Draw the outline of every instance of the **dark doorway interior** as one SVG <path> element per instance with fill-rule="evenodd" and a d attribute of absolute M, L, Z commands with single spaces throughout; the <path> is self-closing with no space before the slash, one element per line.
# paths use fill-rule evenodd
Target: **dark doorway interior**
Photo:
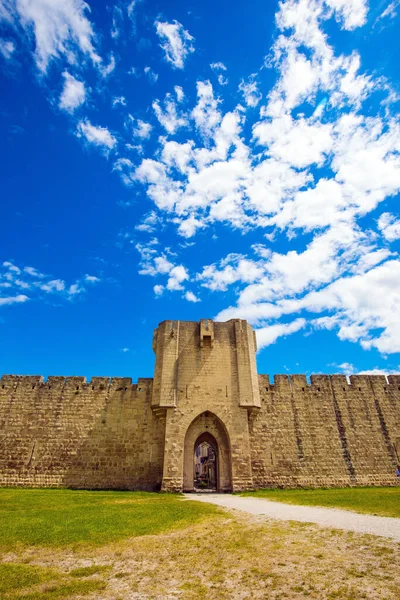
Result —
<path fill-rule="evenodd" d="M 195 446 L 194 455 L 194 491 L 198 492 L 203 491 L 217 491 L 218 486 L 217 481 L 217 445 L 204 440 L 201 435 Z"/>

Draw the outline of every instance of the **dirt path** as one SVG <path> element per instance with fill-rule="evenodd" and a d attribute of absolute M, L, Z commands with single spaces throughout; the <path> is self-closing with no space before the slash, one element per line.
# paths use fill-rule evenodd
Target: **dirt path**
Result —
<path fill-rule="evenodd" d="M 228 494 L 208 494 L 185 494 L 186 499 L 212 503 L 225 508 L 243 511 L 253 515 L 262 515 L 274 519 L 314 523 L 322 526 L 384 537 L 400 542 L 400 519 L 361 514 L 345 510 L 286 504 L 252 497 L 244 497 Z"/>

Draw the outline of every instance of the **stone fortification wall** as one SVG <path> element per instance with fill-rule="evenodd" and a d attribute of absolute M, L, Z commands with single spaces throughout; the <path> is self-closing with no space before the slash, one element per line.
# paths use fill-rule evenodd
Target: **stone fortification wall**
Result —
<path fill-rule="evenodd" d="M 262 409 L 252 412 L 249 425 L 252 460 L 253 483 L 255 487 L 268 487 L 376 485 L 396 485 L 395 468 L 400 461 L 400 376 L 389 376 L 387 381 L 384 376 L 351 376 L 349 384 L 345 375 L 313 375 L 309 385 L 304 375 L 276 375 L 272 386 L 267 375 L 258 375 Z"/>
<path fill-rule="evenodd" d="M 138 384 L 133 384 L 130 378 L 93 378 L 89 383 L 82 377 L 50 377 L 45 382 L 42 377 L 4 376 L 0 381 L 0 486 L 44 486 L 81 488 L 156 489 L 161 487 L 164 446 L 165 420 L 154 415 L 151 409 L 152 379 L 139 379 Z"/>
<path fill-rule="evenodd" d="M 344 375 L 314 375 L 309 385 L 304 375 L 276 375 L 272 385 L 267 375 L 257 375 L 255 358 L 256 344 L 254 332 L 246 321 L 235 319 L 222 323 L 203 318 L 200 322 L 163 321 L 155 331 L 153 345 L 156 355 L 154 379 L 140 379 L 136 385 L 129 378 L 94 378 L 88 383 L 81 377 L 34 377 L 4 376 L 0 381 L 0 486 L 62 486 L 74 488 L 192 490 L 194 483 L 194 451 L 199 439 L 212 440 L 217 454 L 217 490 L 227 491 L 261 487 L 380 485 L 398 485 L 394 470 L 400 461 L 400 376 L 352 376 L 349 383 Z"/>

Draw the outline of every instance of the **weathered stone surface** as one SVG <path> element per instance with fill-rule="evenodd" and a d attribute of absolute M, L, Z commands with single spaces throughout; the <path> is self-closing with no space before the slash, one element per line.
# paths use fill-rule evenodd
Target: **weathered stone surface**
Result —
<path fill-rule="evenodd" d="M 50 377 L 45 382 L 41 376 L 4 376 L 0 381 L 0 486 L 38 486 L 84 488 L 136 489 L 176 491 L 193 489 L 193 451 L 198 440 L 212 437 L 217 448 L 217 478 L 220 491 L 235 491 L 257 487 L 396 485 L 395 468 L 400 452 L 400 376 L 352 376 L 349 383 L 344 375 L 314 375 L 309 385 L 304 375 L 276 375 L 272 386 L 267 375 L 257 375 L 254 332 L 247 322 L 235 319 L 221 324 L 203 318 L 200 322 L 164 321 L 155 331 L 153 345 L 156 355 L 154 379 L 141 378 L 136 385 L 128 378 L 94 377 L 89 383 L 82 377 Z"/>

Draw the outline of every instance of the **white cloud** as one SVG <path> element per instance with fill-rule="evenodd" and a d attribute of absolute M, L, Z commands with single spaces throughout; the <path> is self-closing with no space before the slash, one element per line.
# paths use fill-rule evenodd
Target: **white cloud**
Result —
<path fill-rule="evenodd" d="M 382 375 L 386 376 L 390 374 L 399 374 L 399 369 L 381 369 L 377 367 L 370 369 L 363 370 L 359 370 L 353 365 L 346 362 L 341 364 L 337 365 L 340 370 L 345 374 L 348 375 L 356 374 L 361 375 Z"/>
<path fill-rule="evenodd" d="M 218 106 L 218 101 L 214 96 L 212 85 L 209 81 L 199 81 L 197 84 L 197 93 L 198 101 L 192 112 L 192 116 L 198 129 L 205 135 L 210 135 L 215 128 L 221 121 L 221 115 L 217 108 Z"/>
<path fill-rule="evenodd" d="M 210 63 L 211 70 L 212 69 L 215 73 L 216 71 L 218 83 L 223 86 L 228 84 L 228 80 L 224 75 L 224 74 L 227 70 L 225 65 L 221 62 Z"/>
<path fill-rule="evenodd" d="M 36 269 L 35 268 L 30 266 L 25 266 L 27 267 L 24 267 L 23 271 L 29 275 L 38 279 L 44 278 L 45 276 L 45 275 L 41 273 Z"/>
<path fill-rule="evenodd" d="M 268 153 L 277 160 L 286 162 L 296 168 L 303 168 L 313 164 L 322 164 L 333 146 L 332 125 L 319 123 L 311 124 L 301 117 L 294 120 L 289 114 L 272 120 L 267 119 L 255 125 L 252 132 L 259 143 L 268 147 Z"/>
<path fill-rule="evenodd" d="M 180 86 L 174 86 L 174 89 L 177 99 L 178 102 L 182 102 L 185 98 L 185 95 L 182 87 Z"/>
<path fill-rule="evenodd" d="M 163 285 L 158 284 L 153 287 L 153 290 L 156 296 L 161 296 L 163 294 L 164 290 L 165 289 Z"/>
<path fill-rule="evenodd" d="M 63 74 L 64 80 L 64 87 L 61 96 L 60 95 L 59 107 L 64 110 L 71 113 L 78 107 L 84 103 L 86 99 L 86 91 L 84 83 L 65 71 Z"/>
<path fill-rule="evenodd" d="M 187 291 L 184 296 L 187 301 L 195 303 L 200 302 L 200 300 L 193 292 L 189 291 Z"/>
<path fill-rule="evenodd" d="M 348 375 L 354 374 L 356 371 L 355 367 L 351 363 L 345 362 L 336 366 L 345 374 Z"/>
<path fill-rule="evenodd" d="M 180 87 L 176 92 L 177 98 L 176 102 L 171 93 L 167 93 L 162 104 L 157 98 L 153 103 L 152 107 L 159 122 L 169 134 L 174 134 L 179 129 L 186 126 L 188 122 L 186 114 L 180 111 L 179 107 L 177 106 L 177 102 L 181 102 L 183 99 L 183 90 Z"/>
<path fill-rule="evenodd" d="M 136 28 L 137 8 L 140 3 L 143 0 L 133 0 L 128 4 L 127 9 L 127 13 L 132 23 L 133 31 L 136 32 Z"/>
<path fill-rule="evenodd" d="M 173 268 L 173 264 L 163 255 L 156 257 L 154 260 L 155 271 L 158 273 L 169 273 L 171 272 Z"/>
<path fill-rule="evenodd" d="M 183 290 L 182 282 L 188 279 L 189 277 L 188 273 L 186 269 L 183 265 L 178 265 L 173 268 L 169 273 L 169 277 L 167 283 L 167 289 L 176 291 L 177 290 Z"/>
<path fill-rule="evenodd" d="M 155 25 L 157 33 L 161 41 L 160 45 L 165 53 L 165 58 L 174 68 L 183 69 L 185 61 L 189 55 L 195 51 L 192 43 L 194 38 L 184 28 L 182 24 L 175 20 L 172 23 L 156 21 Z"/>
<path fill-rule="evenodd" d="M 215 62 L 213 63 L 211 63 L 210 66 L 213 71 L 226 71 L 227 69 L 223 62 Z"/>
<path fill-rule="evenodd" d="M 282 323 L 266 326 L 256 330 L 257 344 L 259 350 L 276 342 L 278 338 L 287 336 L 304 328 L 306 324 L 306 319 L 299 318 L 289 324 Z"/>
<path fill-rule="evenodd" d="M 51 280 L 41 285 L 40 286 L 41 289 L 46 292 L 59 292 L 64 291 L 65 287 L 65 283 L 64 281 L 59 279 L 54 279 L 56 280 Z"/>
<path fill-rule="evenodd" d="M 136 125 L 133 130 L 133 133 L 135 137 L 139 137 L 141 139 L 147 139 L 149 138 L 151 134 L 152 128 L 151 124 L 139 119 Z"/>
<path fill-rule="evenodd" d="M 136 248 L 139 252 L 141 256 L 139 274 L 144 275 L 149 275 L 153 277 L 158 277 L 162 276 L 167 277 L 166 284 L 158 284 L 153 287 L 156 296 L 162 295 L 165 290 L 174 291 L 184 290 L 182 283 L 190 278 L 187 269 L 182 265 L 175 265 L 165 253 L 160 254 L 156 248 L 158 241 L 153 239 L 148 244 L 137 244 Z"/>
<path fill-rule="evenodd" d="M 204 267 L 203 271 L 198 275 L 197 279 L 203 282 L 202 285 L 212 290 L 225 291 L 230 284 L 238 282 L 251 283 L 262 278 L 265 272 L 263 266 L 245 258 L 241 255 L 235 254 L 231 254 L 219 263 L 219 268 L 214 264 Z"/>
<path fill-rule="evenodd" d="M 117 141 L 116 139 L 110 132 L 106 127 L 96 126 L 92 125 L 88 120 L 84 121 L 79 121 L 77 128 L 77 137 L 83 137 L 90 144 L 101 147 L 105 149 L 111 150 L 116 145 Z"/>
<path fill-rule="evenodd" d="M 19 294 L 5 297 L 0 294 L 0 305 L 7 304 L 21 303 L 33 298 L 41 299 L 48 295 L 56 296 L 70 301 L 74 295 L 85 292 L 88 284 L 91 286 L 100 282 L 100 279 L 96 276 L 87 274 L 82 277 L 72 284 L 67 284 L 63 279 L 55 278 L 40 272 L 37 268 L 31 266 L 19 267 L 10 261 L 5 261 L 2 265 L 3 269 L 0 268 L 0 291 L 3 287 L 8 290 L 29 290 L 29 297 L 24 295 Z"/>
<path fill-rule="evenodd" d="M 400 4 L 400 0 L 393 0 L 395 1 L 389 3 L 389 5 L 388 5 L 377 19 L 377 21 L 379 21 L 387 17 L 391 19 L 395 18 L 397 15 L 397 10 Z"/>
<path fill-rule="evenodd" d="M 117 96 L 113 98 L 112 103 L 113 106 L 118 106 L 118 105 L 122 106 L 126 106 L 126 98 L 123 96 Z"/>
<path fill-rule="evenodd" d="M 10 297 L 0 297 L 0 306 L 26 302 L 26 301 L 30 299 L 26 296 L 24 295 L 16 295 L 18 296 Z"/>
<path fill-rule="evenodd" d="M 115 69 L 116 65 L 116 63 L 115 58 L 113 54 L 111 54 L 108 65 L 101 65 L 100 67 L 100 71 L 104 78 L 108 77 Z"/>
<path fill-rule="evenodd" d="M 381 231 L 383 236 L 389 241 L 400 239 L 400 219 L 396 219 L 396 217 L 389 213 L 383 213 L 379 218 L 378 223 L 378 227 Z"/>
<path fill-rule="evenodd" d="M 159 217 L 155 211 L 150 211 L 143 219 L 141 223 L 138 224 L 135 228 L 137 230 L 150 233 L 155 231 L 160 221 Z"/>
<path fill-rule="evenodd" d="M 178 233 L 182 236 L 186 238 L 190 238 L 194 236 L 198 229 L 201 229 L 205 227 L 204 222 L 196 218 L 191 214 L 189 217 L 183 220 L 180 220 L 179 228 L 178 229 Z"/>
<path fill-rule="evenodd" d="M 95 50 L 96 37 L 91 23 L 88 17 L 90 12 L 88 4 L 81 0 L 64 0 L 60 2 L 52 0 L 8 0 L 2 18 L 6 15 L 16 28 L 21 27 L 32 41 L 34 46 L 34 55 L 37 66 L 42 73 L 46 72 L 51 61 L 64 56 L 70 64 L 77 64 L 80 59 L 85 56 L 89 57 L 97 66 L 102 62 Z"/>
<path fill-rule="evenodd" d="M 220 73 L 217 78 L 218 83 L 222 86 L 228 85 L 229 81 L 228 78 L 224 77 L 225 76 L 221 73 Z"/>
<path fill-rule="evenodd" d="M 343 25 L 343 29 L 352 30 L 365 24 L 366 20 L 368 3 L 367 0 L 325 0 L 329 7 L 333 8 Z"/>
<path fill-rule="evenodd" d="M 120 37 L 122 29 L 123 23 L 123 12 L 119 6 L 114 6 L 113 9 L 112 22 L 111 37 L 116 40 Z"/>
<path fill-rule="evenodd" d="M 157 73 L 153 71 L 153 70 L 150 66 L 146 66 L 145 68 L 144 66 L 144 72 L 147 76 L 149 80 L 150 84 L 154 85 L 157 81 L 159 76 L 158 75 Z"/>
<path fill-rule="evenodd" d="M 15 45 L 13 41 L 4 39 L 0 39 L 0 52 L 6 60 L 10 60 L 12 57 L 15 51 Z"/>
<path fill-rule="evenodd" d="M 8 261 L 4 261 L 2 265 L 2 266 L 7 268 L 10 271 L 19 274 L 21 273 L 21 269 L 17 266 L 12 263 L 13 262 Z"/>
<path fill-rule="evenodd" d="M 367 370 L 358 371 L 357 375 L 358 374 L 363 375 L 363 374 L 368 375 L 382 375 L 386 376 L 392 374 L 400 374 L 400 371 L 395 369 L 388 369 L 390 370 L 380 369 L 376 367 L 375 368 Z"/>
<path fill-rule="evenodd" d="M 239 89 L 243 94 L 246 105 L 250 107 L 256 107 L 262 99 L 262 95 L 258 88 L 258 84 L 256 78 L 256 74 L 251 74 L 248 79 L 247 82 L 242 79 L 240 84 Z"/>
<path fill-rule="evenodd" d="M 83 291 L 83 288 L 77 283 L 70 285 L 66 292 L 69 297 L 73 297 L 79 294 Z"/>
<path fill-rule="evenodd" d="M 97 277 L 92 275 L 86 274 L 84 278 L 85 281 L 91 283 L 96 283 L 100 282 L 100 279 Z"/>

